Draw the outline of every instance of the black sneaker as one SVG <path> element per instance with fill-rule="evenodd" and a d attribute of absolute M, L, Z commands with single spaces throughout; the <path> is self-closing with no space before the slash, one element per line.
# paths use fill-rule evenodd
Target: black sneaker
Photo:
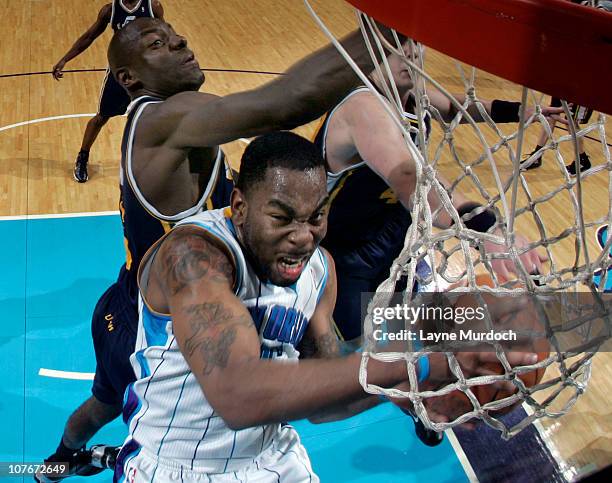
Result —
<path fill-rule="evenodd" d="M 73 175 L 75 180 L 80 183 L 85 183 L 88 179 L 87 165 L 89 154 L 87 151 L 80 151 L 76 159 L 74 171 Z"/>
<path fill-rule="evenodd" d="M 520 165 L 521 170 L 530 170 L 535 169 L 541 167 L 542 163 L 542 159 L 543 158 L 539 157 L 532 162 L 528 164 L 526 160 L 523 160 Z"/>
<path fill-rule="evenodd" d="M 591 164 L 589 156 L 585 153 L 580 153 L 580 169 L 583 174 L 591 168 Z M 566 166 L 566 169 L 571 176 L 576 176 L 576 164 L 575 159 L 570 165 Z"/>
<path fill-rule="evenodd" d="M 538 146 L 529 154 L 524 158 L 520 164 L 521 170 L 528 170 L 535 169 L 541 167 L 542 163 L 542 154 L 533 160 L 528 162 L 528 160 L 542 147 Z"/>
<path fill-rule="evenodd" d="M 415 427 L 415 433 L 421 442 L 429 447 L 433 447 L 438 445 L 443 442 L 444 436 L 444 432 L 437 432 L 426 428 L 423 422 L 411 412 L 407 410 L 402 409 L 403 412 L 411 417 L 414 423 Z"/>

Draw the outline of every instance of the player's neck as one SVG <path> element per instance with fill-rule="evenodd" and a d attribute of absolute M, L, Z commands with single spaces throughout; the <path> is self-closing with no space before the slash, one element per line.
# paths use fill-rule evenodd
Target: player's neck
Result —
<path fill-rule="evenodd" d="M 381 77 L 377 71 L 373 71 L 370 75 L 370 79 L 376 87 L 380 93 L 385 93 L 385 84 L 389 85 L 389 83 Z M 406 98 L 409 92 L 409 89 L 399 86 L 397 86 L 398 94 L 402 100 Z"/>
<path fill-rule="evenodd" d="M 175 94 L 175 92 L 169 93 L 164 93 L 149 89 L 143 88 L 138 90 L 131 93 L 131 98 L 134 99 L 142 97 L 153 97 L 159 99 L 164 100 L 170 97 Z"/>

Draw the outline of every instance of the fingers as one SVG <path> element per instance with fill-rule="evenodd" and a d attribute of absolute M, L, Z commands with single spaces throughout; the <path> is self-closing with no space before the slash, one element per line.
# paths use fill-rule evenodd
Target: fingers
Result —
<path fill-rule="evenodd" d="M 512 262 L 506 260 L 502 260 L 498 259 L 492 262 L 492 267 L 496 273 L 502 281 L 508 280 L 511 278 L 511 274 L 506 265 L 508 262 L 513 266 Z"/>
<path fill-rule="evenodd" d="M 554 114 L 561 114 L 565 113 L 563 107 L 546 107 L 542 108 L 542 113 L 546 116 L 548 116 Z"/>
<path fill-rule="evenodd" d="M 531 352 L 516 352 L 515 351 L 506 353 L 506 357 L 511 366 L 516 366 L 531 365 L 537 363 L 538 359 L 538 354 Z"/>
<path fill-rule="evenodd" d="M 528 252 L 522 255 L 521 259 L 528 273 L 532 275 L 539 274 L 543 273 L 543 264 L 549 261 L 548 255 L 538 253 L 536 249 L 533 249 Z"/>
<path fill-rule="evenodd" d="M 427 408 L 427 414 L 430 420 L 435 423 L 445 423 L 449 422 L 449 417 L 446 415 L 438 412 L 432 409 Z"/>
<path fill-rule="evenodd" d="M 551 119 L 564 125 L 569 125 L 569 121 L 566 117 L 558 115 L 554 115 L 550 116 L 547 116 Z"/>
<path fill-rule="evenodd" d="M 529 274 L 533 275 L 542 273 L 542 261 L 540 257 L 536 252 L 532 250 L 523 256 L 521 259 L 525 268 Z"/>

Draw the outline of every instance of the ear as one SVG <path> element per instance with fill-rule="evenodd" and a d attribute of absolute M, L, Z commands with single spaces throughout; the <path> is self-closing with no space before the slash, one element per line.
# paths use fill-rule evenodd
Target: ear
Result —
<path fill-rule="evenodd" d="M 244 194 L 239 188 L 234 188 L 231 194 L 230 204 L 232 213 L 232 221 L 235 226 L 240 226 L 244 224 L 244 221 L 247 215 L 248 207 Z"/>
<path fill-rule="evenodd" d="M 124 87 L 128 92 L 133 92 L 141 87 L 141 83 L 130 69 L 126 67 L 121 67 L 115 72 L 115 77 L 118 83 Z"/>

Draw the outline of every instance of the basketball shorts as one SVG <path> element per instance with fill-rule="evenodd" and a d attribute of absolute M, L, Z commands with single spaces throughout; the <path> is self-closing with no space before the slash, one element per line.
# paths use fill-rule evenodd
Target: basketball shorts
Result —
<path fill-rule="evenodd" d="M 92 334 L 96 359 L 96 370 L 92 390 L 93 395 L 100 401 L 107 404 L 115 404 L 122 403 L 126 387 L 136 379 L 129 359 L 134 350 L 136 340 L 138 316 L 136 308 L 125 295 L 118 284 L 113 284 L 100 298 L 94 310 L 92 321 Z"/>
<path fill-rule="evenodd" d="M 109 69 L 107 69 L 105 78 L 102 85 L 99 102 L 98 113 L 99 114 L 104 117 L 112 117 L 125 114 L 131 100 L 127 92 L 115 79 Z"/>
<path fill-rule="evenodd" d="M 246 465 L 232 468 L 223 473 L 203 473 L 158 457 L 147 449 L 134 446 L 134 441 L 129 441 L 123 448 L 130 447 L 128 454 L 119 454 L 113 482 L 144 483 L 159 482 L 236 483 L 240 482 L 259 483 L 303 483 L 310 482 L 315 483 L 320 481 L 312 469 L 308 455 L 301 443 L 298 435 L 293 427 L 287 425 L 282 427 L 279 435 L 268 448 L 261 452 L 256 458 Z"/>
<path fill-rule="evenodd" d="M 570 111 L 574 120 L 576 124 L 584 124 L 588 123 L 591 117 L 593 111 L 592 109 L 577 105 L 573 105 L 570 107 Z M 561 99 L 553 97 L 551 99 L 551 107 L 562 107 Z"/>

